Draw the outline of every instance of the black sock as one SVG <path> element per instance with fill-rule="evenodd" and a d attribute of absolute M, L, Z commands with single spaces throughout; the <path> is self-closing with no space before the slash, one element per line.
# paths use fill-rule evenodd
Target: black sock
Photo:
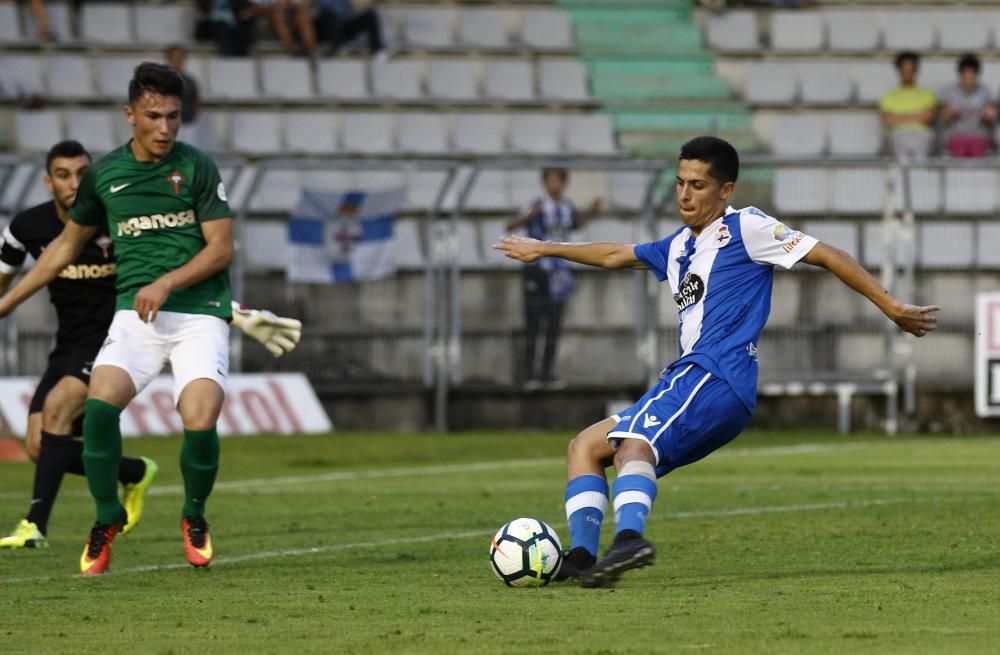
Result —
<path fill-rule="evenodd" d="M 72 443 L 73 454 L 68 463 L 66 471 L 67 472 L 75 475 L 84 476 L 85 474 L 82 457 L 83 449 L 83 445 L 82 440 L 76 438 L 71 439 Z M 68 449 L 70 446 L 66 445 Z"/>
<path fill-rule="evenodd" d="M 126 484 L 136 483 L 141 480 L 145 473 L 145 464 L 140 458 L 122 457 L 119 467 L 118 478 L 121 483 Z M 82 441 L 71 439 L 73 446 L 73 453 L 67 465 L 66 472 L 81 476 L 85 475 L 85 471 L 82 458 L 83 448 Z"/>
<path fill-rule="evenodd" d="M 47 531 L 47 523 L 64 475 L 74 454 L 78 457 L 83 445 L 76 443 L 70 435 L 56 435 L 42 431 L 39 457 L 36 466 L 33 487 L 31 507 L 26 517 L 28 521 L 35 523 L 44 535 Z"/>
<path fill-rule="evenodd" d="M 618 533 L 615 538 L 615 543 L 617 543 L 628 540 L 637 539 L 641 538 L 642 534 L 634 530 L 626 529 Z"/>

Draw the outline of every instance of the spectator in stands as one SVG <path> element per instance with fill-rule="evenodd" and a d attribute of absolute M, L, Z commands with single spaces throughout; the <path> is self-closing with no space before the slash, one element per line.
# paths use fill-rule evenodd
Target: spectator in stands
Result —
<path fill-rule="evenodd" d="M 315 28 L 318 40 L 328 42 L 333 53 L 360 34 L 366 35 L 370 52 L 376 56 L 385 56 L 385 46 L 382 35 L 379 17 L 371 7 L 359 12 L 355 10 L 351 0 L 317 0 L 317 13 L 315 21 Z"/>
<path fill-rule="evenodd" d="M 272 30 L 290 55 L 304 55 L 315 61 L 317 53 L 316 34 L 311 15 L 311 0 L 250 0 L 248 9 L 244 14 L 248 16 L 265 16 Z M 293 28 L 296 33 L 301 43 L 297 43 L 293 35 Z"/>
<path fill-rule="evenodd" d="M 531 390 L 542 388 L 559 389 L 566 385 L 554 375 L 554 364 L 565 304 L 575 287 L 572 274 L 565 260 L 547 257 L 525 265 L 523 279 L 526 351 L 525 368 L 525 388 Z M 545 193 L 531 202 L 523 213 L 507 222 L 506 229 L 512 231 L 525 228 L 529 237 L 542 240 L 568 241 L 572 230 L 580 229 L 604 207 L 600 197 L 594 200 L 586 213 L 581 215 L 570 200 L 563 196 L 569 180 L 568 170 L 560 168 L 545 168 L 541 174 Z M 545 346 L 540 371 L 536 366 L 536 346 L 544 324 Z"/>
<path fill-rule="evenodd" d="M 888 131 L 890 144 L 893 153 L 897 158 L 922 159 L 929 155 L 933 144 L 933 134 L 932 127 L 935 117 L 936 100 L 932 91 L 917 86 L 916 81 L 919 64 L 919 55 L 909 51 L 898 54 L 895 63 L 900 79 L 900 86 L 882 97 L 880 104 L 882 123 Z"/>
<path fill-rule="evenodd" d="M 196 39 L 204 41 L 214 41 L 217 45 L 219 54 L 226 56 L 248 56 L 255 37 L 255 26 L 257 18 L 248 0 L 197 0 L 198 13 L 195 34 Z"/>
<path fill-rule="evenodd" d="M 183 45 L 175 44 L 166 49 L 166 63 L 182 78 L 184 90 L 181 100 L 181 119 L 182 125 L 194 123 L 201 111 L 201 101 L 197 83 L 184 69 L 188 53 L 187 49 Z"/>
<path fill-rule="evenodd" d="M 980 60 L 974 54 L 965 54 L 958 62 L 958 82 L 944 91 L 941 100 L 941 119 L 944 126 L 944 144 L 947 153 L 955 157 L 981 158 L 985 156 L 992 147 L 992 129 L 997 117 L 997 110 L 989 90 L 979 82 Z"/>

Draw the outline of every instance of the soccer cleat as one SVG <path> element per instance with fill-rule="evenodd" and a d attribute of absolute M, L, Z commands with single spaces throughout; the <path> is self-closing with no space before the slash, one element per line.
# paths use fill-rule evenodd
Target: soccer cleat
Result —
<path fill-rule="evenodd" d="M 81 574 L 86 576 L 103 574 L 108 568 L 110 564 L 112 542 L 121 530 L 123 525 L 127 523 L 127 513 L 123 512 L 121 518 L 114 524 L 107 524 L 95 523 L 93 527 L 80 560 Z"/>
<path fill-rule="evenodd" d="M 575 548 L 564 552 L 560 568 L 553 579 L 554 582 L 561 582 L 573 579 L 580 579 L 585 571 L 593 566 L 596 562 L 596 558 L 588 551 L 584 548 L 580 547 Z"/>
<path fill-rule="evenodd" d="M 143 514 L 145 496 L 157 473 L 158 467 L 155 461 L 149 458 L 141 457 L 146 466 L 142 479 L 137 482 L 123 485 L 124 493 L 124 506 L 128 517 L 128 521 L 121 530 L 121 534 L 128 534 L 139 522 Z"/>
<path fill-rule="evenodd" d="M 586 588 L 602 588 L 613 587 L 622 573 L 628 570 L 647 566 L 653 563 L 655 554 L 654 546 L 643 538 L 634 538 L 618 541 L 611 546 L 600 561 L 588 570 L 584 571 L 581 580 L 582 586 Z"/>
<path fill-rule="evenodd" d="M 12 534 L 4 538 L 0 539 L 0 548 L 47 548 L 49 544 L 45 535 L 41 533 L 36 524 L 25 519 L 22 519 L 17 526 Z"/>
<path fill-rule="evenodd" d="M 182 532 L 184 537 L 186 558 L 193 567 L 207 567 L 214 557 L 214 553 L 208 524 L 202 515 L 201 517 L 183 517 L 181 521 Z"/>

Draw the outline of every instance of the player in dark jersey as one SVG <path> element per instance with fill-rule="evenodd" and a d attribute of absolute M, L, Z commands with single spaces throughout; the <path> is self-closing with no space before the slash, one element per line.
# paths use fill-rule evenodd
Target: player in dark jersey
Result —
<path fill-rule="evenodd" d="M 82 442 L 71 437 L 82 434 L 80 421 L 93 362 L 107 333 L 114 311 L 115 262 L 110 238 L 104 228 L 86 243 L 80 255 L 47 286 L 57 318 L 56 344 L 30 404 L 26 442 L 26 450 L 36 465 L 30 509 L 11 535 L 0 540 L 0 548 L 39 548 L 48 546 L 46 535 L 48 520 L 65 472 L 83 476 Z M 45 184 L 52 194 L 53 200 L 20 212 L 6 227 L 0 239 L 0 293 L 5 291 L 29 254 L 37 260 L 45 247 L 62 231 L 82 177 L 91 162 L 89 153 L 77 141 L 64 141 L 55 145 L 47 154 Z M 141 518 L 144 495 L 157 471 L 156 463 L 147 458 L 123 457 L 118 472 L 130 518 L 129 531 Z"/>

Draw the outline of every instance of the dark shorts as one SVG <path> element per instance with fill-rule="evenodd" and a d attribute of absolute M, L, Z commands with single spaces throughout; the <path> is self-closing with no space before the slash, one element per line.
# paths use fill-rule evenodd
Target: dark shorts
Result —
<path fill-rule="evenodd" d="M 63 377 L 70 376 L 77 378 L 85 384 L 89 384 L 92 366 L 97 354 L 100 349 L 104 339 L 103 334 L 99 340 L 93 338 L 70 344 L 59 343 L 50 355 L 47 367 L 37 386 L 29 408 L 29 413 L 34 413 L 42 411 L 46 396 L 59 382 Z"/>

